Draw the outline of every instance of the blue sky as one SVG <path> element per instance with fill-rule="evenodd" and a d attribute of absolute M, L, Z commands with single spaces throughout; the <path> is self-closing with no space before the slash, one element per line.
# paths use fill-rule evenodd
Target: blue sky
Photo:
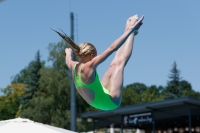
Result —
<path fill-rule="evenodd" d="M 144 23 L 135 39 L 133 53 L 125 69 L 124 76 L 124 86 L 137 82 L 143 83 L 148 86 L 153 85 L 160 85 L 165 86 L 174 61 L 176 61 L 178 69 L 181 71 L 181 77 L 191 83 L 194 91 L 200 91 L 200 51 L 200 19 L 199 10 L 200 0 L 195 0 L 191 1 L 187 0 L 166 1 L 154 0 L 149 1 L 133 0 L 120 1 L 112 0 L 103 0 L 99 1 L 89 0 L 75 0 L 70 2 L 69 0 L 6 0 L 0 3 L 0 84 L 0 88 L 5 88 L 11 81 L 11 77 L 17 74 L 28 65 L 28 63 L 34 59 L 37 50 L 40 50 L 43 60 L 47 61 L 49 53 L 47 47 L 49 43 L 56 43 L 60 41 L 60 37 L 48 28 L 61 28 L 70 36 L 70 11 L 75 13 L 75 42 L 79 43 L 84 42 L 90 42 L 96 46 L 99 54 L 104 51 L 113 41 L 123 33 L 127 18 L 135 14 L 141 15 L 145 15 Z M 101 78 L 109 65 L 114 55 L 112 55 L 97 69 Z"/>

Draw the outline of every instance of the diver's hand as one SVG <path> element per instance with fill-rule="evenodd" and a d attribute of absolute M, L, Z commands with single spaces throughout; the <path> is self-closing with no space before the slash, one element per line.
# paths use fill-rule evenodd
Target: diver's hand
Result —
<path fill-rule="evenodd" d="M 71 55 L 72 53 L 72 49 L 70 48 L 66 48 L 65 51 L 66 55 Z"/>

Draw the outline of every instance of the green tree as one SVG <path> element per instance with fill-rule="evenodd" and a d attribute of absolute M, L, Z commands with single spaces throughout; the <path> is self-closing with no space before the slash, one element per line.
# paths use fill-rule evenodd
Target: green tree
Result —
<path fill-rule="evenodd" d="M 158 87 L 154 85 L 153 85 L 149 87 L 148 88 L 145 84 L 141 83 L 136 83 L 128 85 L 123 89 L 122 94 L 122 99 L 121 106 L 131 105 L 136 104 L 140 104 L 150 102 L 158 101 L 163 100 L 163 98 L 161 94 L 164 88 L 163 86 L 158 86 Z"/>
<path fill-rule="evenodd" d="M 29 118 L 35 121 L 60 127 L 64 128 L 69 129 L 70 121 L 69 113 L 70 111 L 70 106 L 69 85 L 69 80 L 66 76 L 65 78 L 62 73 L 55 69 L 49 68 L 42 68 L 41 71 L 41 77 L 39 83 L 40 83 L 39 90 L 35 92 L 34 96 L 33 97 L 30 101 L 30 106 L 21 113 L 21 116 L 24 117 Z"/>
<path fill-rule="evenodd" d="M 120 107 L 121 105 L 121 107 L 124 106 L 130 105 L 137 104 L 141 103 L 141 98 L 134 89 L 130 88 L 124 88 L 122 94 L 122 99 Z"/>
<path fill-rule="evenodd" d="M 199 93 L 193 90 L 191 85 L 188 81 L 184 80 L 183 81 L 181 77 L 180 76 L 180 70 L 177 69 L 177 65 L 175 61 L 174 64 L 173 63 L 172 68 L 170 72 L 171 72 L 169 76 L 169 80 L 170 79 L 167 83 L 167 85 L 163 92 L 162 91 L 162 95 L 165 99 L 174 98 L 186 96 L 190 96 L 192 97 L 199 98 Z"/>
<path fill-rule="evenodd" d="M 169 76 L 169 80 L 170 79 L 167 83 L 167 85 L 164 91 L 163 90 L 163 95 L 165 98 L 166 99 L 175 98 L 180 97 L 181 92 L 182 94 L 180 85 L 181 79 L 180 74 L 180 70 L 177 69 L 177 65 L 175 61 L 172 66 L 172 69 L 169 71 L 171 72 Z"/>
<path fill-rule="evenodd" d="M 161 86 L 158 87 L 154 85 L 153 85 L 149 87 L 142 93 L 143 101 L 143 103 L 151 102 L 163 100 L 163 98 L 161 94 L 161 93 L 163 89 L 163 87 Z"/>
<path fill-rule="evenodd" d="M 199 95 L 200 97 L 199 92 L 197 92 L 193 90 L 191 85 L 188 81 L 184 80 L 182 80 L 181 82 L 180 80 L 180 84 L 179 82 L 181 92 L 180 96 L 188 96 L 193 97 L 198 99 L 199 97 L 200 99 Z"/>
<path fill-rule="evenodd" d="M 40 73 L 40 69 L 44 66 L 44 62 L 41 62 L 40 58 L 41 58 L 40 52 L 38 50 L 35 57 L 35 60 L 31 61 L 28 65 L 28 67 L 26 67 L 22 70 L 21 70 L 19 74 L 18 74 L 13 78 L 12 83 L 21 83 L 26 84 L 27 88 L 28 88 L 24 93 L 23 97 L 21 99 L 22 106 L 23 108 L 27 108 L 29 103 L 29 101 L 33 96 L 35 91 L 38 89 L 39 85 Z"/>
<path fill-rule="evenodd" d="M 3 90 L 4 95 L 0 97 L 0 120 L 12 119 L 19 116 L 19 112 L 18 114 L 20 107 L 20 96 L 21 98 L 25 90 L 27 90 L 27 89 L 24 84 L 12 84 L 10 85 L 9 85 L 4 89 Z"/>
<path fill-rule="evenodd" d="M 134 104 L 138 104 L 143 103 L 143 99 L 142 94 L 147 89 L 146 85 L 145 85 L 141 83 L 136 83 L 128 85 L 123 89 L 122 94 L 122 99 L 121 106 L 131 105 Z"/>
<path fill-rule="evenodd" d="M 29 75 L 28 70 L 29 72 L 29 67 L 26 67 L 20 71 L 18 75 L 17 73 L 13 78 L 11 83 L 13 84 L 18 83 L 24 83 L 25 84 L 26 79 L 29 79 Z"/>
<path fill-rule="evenodd" d="M 24 95 L 22 100 L 23 102 L 23 108 L 27 108 L 29 103 L 29 101 L 33 96 L 36 90 L 39 89 L 39 80 L 41 75 L 40 74 L 40 69 L 42 68 L 43 64 L 40 59 L 41 57 L 40 53 L 38 50 L 35 57 L 35 60 L 30 63 L 29 66 L 29 72 L 28 70 L 29 77 L 26 81 L 25 79 L 25 84 L 26 84 L 28 89 L 25 93 L 25 95 Z"/>
<path fill-rule="evenodd" d="M 29 118 L 34 120 L 38 122 L 49 124 L 65 128 L 69 125 L 69 110 L 70 106 L 69 101 L 70 99 L 69 94 L 69 86 L 68 69 L 65 64 L 65 55 L 64 50 L 67 45 L 66 43 L 62 41 L 56 44 L 49 44 L 49 56 L 48 61 L 52 62 L 52 66 L 48 67 L 43 67 L 39 69 L 33 69 L 36 68 L 40 68 L 38 67 L 32 67 L 31 71 L 35 70 L 39 70 L 39 73 L 34 73 L 39 75 L 34 75 L 31 77 L 35 76 L 38 82 L 32 82 L 35 80 L 28 80 L 32 83 L 30 87 L 31 89 L 32 87 L 31 91 L 35 89 L 38 89 L 33 94 L 29 103 L 30 104 L 28 108 L 24 109 L 20 116 L 24 117 Z M 39 62 L 39 59 L 35 61 Z M 35 56 L 38 57 L 40 56 Z"/>
<path fill-rule="evenodd" d="M 141 83 L 132 83 L 134 84 L 127 85 L 126 88 L 131 88 L 136 91 L 137 94 L 140 95 L 145 91 L 146 91 L 147 87 L 145 84 Z"/>

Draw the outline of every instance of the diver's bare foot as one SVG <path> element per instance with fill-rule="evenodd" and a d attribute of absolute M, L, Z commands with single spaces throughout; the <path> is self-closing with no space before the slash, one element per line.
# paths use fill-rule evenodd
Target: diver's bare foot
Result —
<path fill-rule="evenodd" d="M 130 17 L 130 26 L 134 25 L 134 23 L 135 25 L 138 20 L 138 15 L 136 13 L 134 16 Z"/>
<path fill-rule="evenodd" d="M 125 30 L 126 32 L 130 27 L 130 26 L 134 25 L 138 20 L 138 15 L 136 13 L 135 15 L 127 19 Z"/>
<path fill-rule="evenodd" d="M 142 24 L 143 18 L 144 20 L 144 14 L 138 21 L 138 17 L 137 14 L 132 17 L 131 18 L 131 23 L 129 24 L 131 24 L 129 28 L 130 29 L 134 30 L 138 30 Z"/>

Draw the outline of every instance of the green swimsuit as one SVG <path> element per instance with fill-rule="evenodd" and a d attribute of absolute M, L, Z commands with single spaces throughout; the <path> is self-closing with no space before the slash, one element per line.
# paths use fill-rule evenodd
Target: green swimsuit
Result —
<path fill-rule="evenodd" d="M 94 82 L 90 84 L 86 84 L 82 82 L 80 74 L 79 73 L 77 77 L 76 74 L 76 64 L 74 67 L 74 81 L 76 88 L 80 87 L 82 88 L 86 88 L 92 90 L 94 93 L 95 94 L 94 101 L 90 103 L 89 104 L 94 107 L 101 110 L 112 110 L 117 108 L 118 106 L 112 101 L 110 96 L 108 90 L 103 87 L 99 79 L 98 73 L 96 71 L 96 74 Z"/>

